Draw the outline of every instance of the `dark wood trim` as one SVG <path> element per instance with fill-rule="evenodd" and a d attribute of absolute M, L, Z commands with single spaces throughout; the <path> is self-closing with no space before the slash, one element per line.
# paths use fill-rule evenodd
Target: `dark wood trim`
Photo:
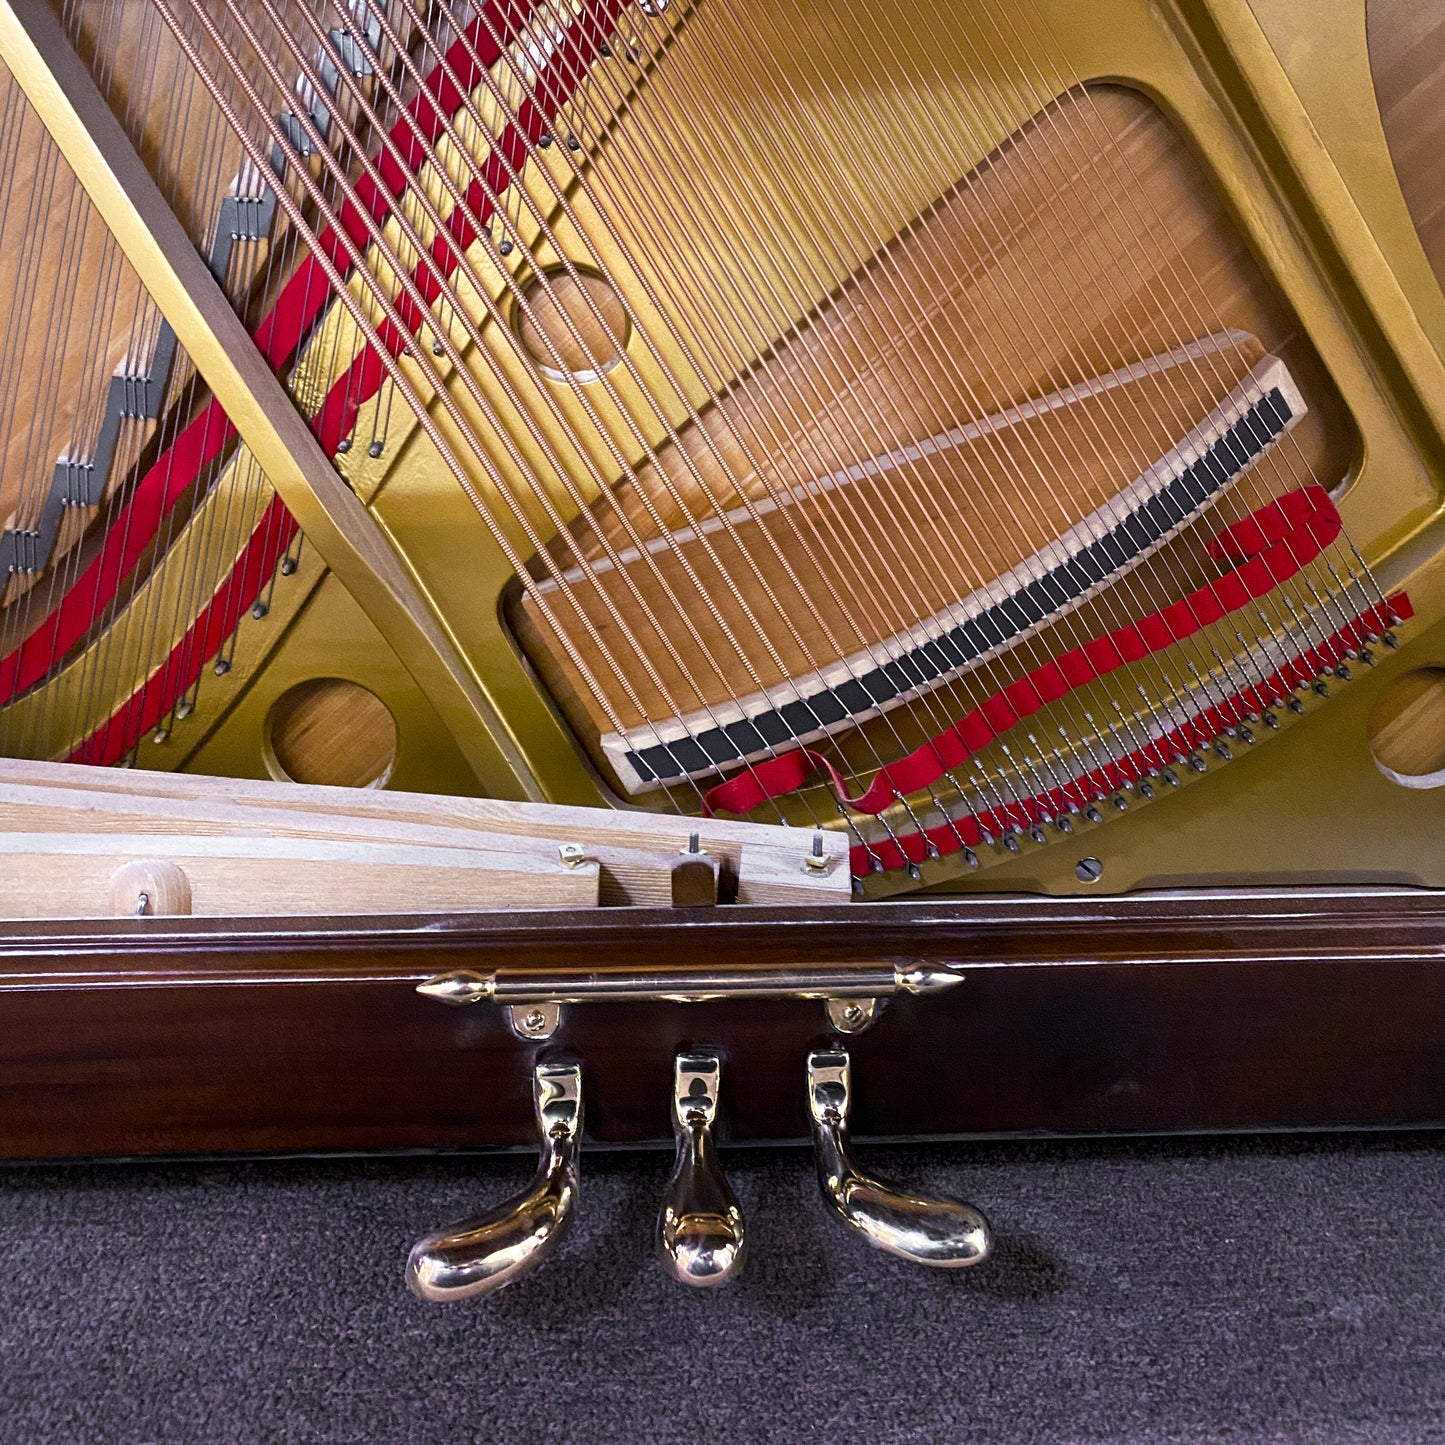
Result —
<path fill-rule="evenodd" d="M 453 1010 L 416 994 L 415 983 L 445 968 L 660 962 L 727 955 L 761 962 L 946 960 L 963 966 L 965 984 L 938 996 L 896 999 L 873 1029 L 855 1039 L 856 1132 L 865 1137 L 1434 1124 L 1445 1122 L 1445 894 L 1402 890 L 1237 891 L 1073 900 L 989 898 L 823 909 L 606 910 L 576 914 L 312 921 L 128 921 L 38 925 L 0 939 L 0 1158 L 515 1146 L 530 1141 L 528 1077 L 536 1047 L 515 1039 L 489 1004 Z M 668 1092 L 672 1054 L 688 1044 L 722 1048 L 728 1132 L 737 1141 L 803 1137 L 802 1056 L 829 1036 L 818 1002 L 597 1004 L 570 1007 L 549 1049 L 583 1061 L 590 1139 L 636 1145 L 669 1139 Z"/>

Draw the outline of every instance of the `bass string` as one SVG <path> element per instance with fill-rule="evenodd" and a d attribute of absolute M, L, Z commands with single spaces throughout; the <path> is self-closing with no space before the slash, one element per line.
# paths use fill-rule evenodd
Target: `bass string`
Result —
<path fill-rule="evenodd" d="M 228 580 L 227 584 L 228 588 L 234 584 L 234 574 Z M 198 605 L 198 601 L 194 601 L 189 604 L 185 605 L 193 608 Z M 271 263 L 274 264 L 274 257 L 275 253 L 273 251 L 271 258 Z M 274 586 L 274 574 L 272 580 Z M 272 532 L 271 535 L 275 535 Z M 183 609 L 184 611 L 184 606 Z"/>
<path fill-rule="evenodd" d="M 299 204 L 283 189 L 276 196 L 295 227 L 311 238 L 318 267 L 388 371 L 421 428 L 488 527 L 501 551 L 526 588 L 530 580 L 523 570 L 523 560 L 508 535 L 486 507 L 466 467 L 462 465 L 403 370 L 390 355 L 365 308 L 350 291 L 325 250 L 317 248 Z M 490 483 L 504 499 L 509 495 L 503 479 L 484 450 L 470 440 L 465 422 L 422 348 L 416 348 L 413 361 Z M 375 283 L 357 247 L 343 229 L 336 233 L 348 264 L 371 292 L 386 323 L 401 330 L 402 321 L 385 289 Z M 190 61 L 210 89 L 214 77 L 166 0 L 154 0 Z M 279 128 L 270 123 L 246 74 L 238 73 L 240 88 L 275 143 L 294 159 L 294 152 Z M 607 707 L 605 694 L 600 692 L 587 659 L 579 653 L 562 628 L 553 627 L 585 685 L 593 689 L 600 706 Z M 325 221 L 337 222 L 308 172 L 298 169 L 295 176 Z M 261 153 L 240 116 L 232 109 L 226 118 L 255 160 Z M 527 515 L 515 518 L 535 550 L 540 543 Z M 215 36 L 204 12 L 192 7 L 197 21 L 214 46 Z M 610 667 L 613 661 L 603 640 L 593 637 L 597 655 Z M 543 596 L 538 606 L 542 616 L 551 624 L 551 606 Z"/>
<path fill-rule="evenodd" d="M 551 234 L 550 227 L 546 225 L 546 218 L 539 210 L 534 199 L 525 187 L 519 186 L 519 202 L 527 205 L 542 227 L 544 238 L 551 240 L 559 253 L 565 255 L 556 241 L 555 235 Z M 487 75 L 485 82 L 494 93 L 494 97 L 508 120 L 515 123 L 515 114 L 511 110 L 505 96 L 497 92 L 495 79 Z M 530 314 L 530 308 L 527 303 L 525 291 L 515 288 L 516 292 L 516 298 L 521 307 Z M 469 105 L 476 125 L 480 127 L 485 124 L 479 115 L 476 115 L 475 106 L 469 102 L 464 102 L 465 105 Z M 575 341 L 580 345 L 582 340 L 575 326 L 569 326 Z M 557 303 L 559 314 L 564 318 L 564 323 L 568 321 L 568 314 L 561 303 Z M 610 330 L 605 319 L 598 314 L 598 319 L 605 328 Z M 513 229 L 519 240 L 525 245 L 520 235 L 520 231 L 516 228 L 514 223 Z M 627 517 L 623 514 L 623 525 L 628 526 Z M 629 306 L 630 319 L 635 315 Z M 576 280 L 575 268 L 571 273 Z M 616 554 L 612 554 L 614 562 Z M 605 545 L 606 540 L 604 535 L 603 541 Z M 464 199 L 461 203 L 465 205 Z M 601 261 L 600 257 L 596 259 Z"/>
<path fill-rule="evenodd" d="M 169 639 L 179 633 L 186 617 L 195 616 L 207 592 L 207 573 L 198 568 L 189 580 L 189 587 L 175 592 L 175 608 L 169 627 L 161 627 L 158 620 L 144 630 L 150 662 L 136 662 L 143 678 L 155 672 L 157 647 L 165 648 L 166 676 L 178 665 L 178 657 L 169 650 Z M 188 198 L 192 203 L 192 213 L 203 218 L 209 209 L 216 219 L 206 224 L 201 236 L 201 249 L 204 254 L 220 217 L 220 169 L 224 162 L 224 145 L 216 142 L 214 111 L 208 111 L 201 148 L 204 164 L 199 181 Z M 217 552 L 237 551 L 240 540 L 236 535 L 229 502 L 218 527 L 216 506 L 206 507 L 199 548 L 194 524 L 185 527 L 185 545 L 191 558 L 202 561 L 212 554 L 212 542 Z M 195 76 L 184 71 L 181 78 L 187 102 L 184 114 L 171 105 L 165 118 L 166 130 L 174 137 L 177 130 L 189 130 L 185 122 L 195 90 Z M 176 513 L 172 512 L 163 531 L 162 545 L 175 567 L 180 565 L 172 550 L 176 543 L 175 522 Z M 227 289 L 231 292 L 247 278 L 237 275 L 237 248 L 233 247 Z M 179 655 L 179 667 L 188 669 L 195 661 L 194 650 L 187 646 Z M 172 190 L 177 176 L 186 171 L 186 166 L 173 162 L 171 166 Z M 147 11 L 147 24 L 159 35 L 164 30 Z M 161 66 L 152 65 L 146 77 L 152 86 Z M 158 154 L 164 156 L 170 151 L 163 139 Z M 275 253 L 270 253 L 266 263 L 275 264 Z M 145 103 L 140 114 L 149 114 L 149 103 Z M 228 533 L 235 538 L 234 545 L 228 546 Z M 228 585 L 234 585 L 234 578 L 228 573 Z M 183 119 L 178 128 L 178 113 Z"/>
<path fill-rule="evenodd" d="M 434 230 L 440 230 L 441 226 L 440 218 L 432 206 L 423 189 L 418 188 L 418 202 L 420 207 L 428 213 Z M 391 159 L 399 166 L 406 169 L 399 151 L 392 144 L 391 149 Z M 474 276 L 474 281 L 480 295 L 485 299 L 489 299 L 480 278 Z M 547 445 L 544 437 L 534 431 L 534 438 L 545 447 Z M 513 399 L 513 404 L 519 411 L 522 405 L 515 397 L 515 393 L 510 393 Z M 505 376 L 499 372 L 498 379 L 505 387 L 506 383 Z M 436 167 L 440 173 L 446 174 L 439 160 Z M 559 422 L 563 419 L 559 410 L 556 414 Z M 457 307 L 458 312 L 464 312 L 464 308 Z M 565 479 L 566 474 L 563 470 L 561 473 Z M 475 340 L 480 341 L 480 337 L 476 335 Z M 380 69 L 377 74 L 385 74 Z"/>
<path fill-rule="evenodd" d="M 190 170 L 181 144 L 188 138 L 201 157 L 188 230 L 204 255 L 207 249 L 207 223 L 196 219 L 204 216 L 211 185 L 208 155 L 214 148 L 214 130 L 204 122 L 198 133 L 191 124 L 196 98 L 195 81 L 173 66 L 163 67 L 160 61 L 160 26 L 143 26 L 140 44 L 149 50 L 149 64 L 139 73 L 142 81 L 127 97 L 126 116 L 138 145 L 151 139 L 157 159 L 158 181 L 173 208 L 179 212 L 181 178 Z M 162 620 L 163 588 L 154 585 L 142 594 L 142 604 L 128 603 L 125 589 L 118 587 L 97 618 L 98 641 L 82 655 L 81 666 L 88 675 L 82 695 L 85 701 L 74 721 L 83 737 L 89 722 L 124 685 L 126 675 L 149 677 L 158 663 L 157 650 L 174 632 L 174 621 Z M 178 515 L 172 508 L 155 531 L 154 546 L 157 556 L 173 557 L 178 537 Z M 161 108 L 159 133 L 149 136 L 158 82 L 165 85 L 166 102 Z M 113 55 L 102 57 L 102 64 L 113 66 L 122 46 L 119 34 Z M 128 541 L 133 518 L 128 508 L 124 528 Z M 175 588 L 177 598 L 194 588 L 193 576 L 188 587 Z M 158 311 L 154 335 L 159 336 Z"/>
<path fill-rule="evenodd" d="M 274 491 L 248 451 L 238 445 L 229 462 L 212 468 L 217 478 L 230 471 L 224 504 L 206 504 L 198 535 L 194 522 L 184 530 L 184 544 L 193 569 L 188 589 L 177 592 L 170 629 L 155 632 L 165 665 L 159 675 L 164 691 L 175 696 L 169 719 L 163 721 L 157 731 L 162 738 L 168 736 L 178 709 L 192 710 L 198 700 L 205 657 L 198 655 L 204 639 L 184 626 L 216 597 L 229 606 L 241 582 L 235 562 L 246 539 L 255 535 L 262 515 L 268 518 L 264 542 L 271 543 L 279 522 L 267 505 Z M 247 279 L 238 256 L 246 254 L 239 246 L 233 249 L 226 289 L 234 303 L 239 303 Z M 225 160 L 221 145 L 208 146 L 213 170 Z M 207 109 L 207 133 L 215 123 L 216 111 Z M 252 611 L 264 613 L 268 603 L 259 597 Z M 266 268 L 275 269 L 276 252 L 270 251 Z M 170 646 L 173 636 L 184 639 L 179 647 Z M 217 566 L 222 570 L 221 587 L 216 586 Z M 269 285 L 268 276 L 262 278 L 263 293 Z M 208 189 L 204 184 L 197 189 L 203 197 Z M 154 674 L 153 667 L 145 669 L 147 678 Z M 193 686 L 183 680 L 194 675 Z M 219 218 L 219 202 L 213 208 Z"/>

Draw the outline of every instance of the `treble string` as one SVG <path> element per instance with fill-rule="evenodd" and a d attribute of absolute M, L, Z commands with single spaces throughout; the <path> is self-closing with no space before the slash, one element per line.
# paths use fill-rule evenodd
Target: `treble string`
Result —
<path fill-rule="evenodd" d="M 294 226 L 312 239 L 313 255 L 332 289 L 378 357 L 427 436 L 484 522 L 525 590 L 536 600 L 539 613 L 556 634 L 578 675 L 607 713 L 612 710 L 587 660 L 554 616 L 546 596 L 538 594 L 522 558 L 483 500 L 467 469 L 463 466 L 404 371 L 392 357 L 365 308 L 351 292 L 325 249 L 318 246 L 299 204 L 283 189 L 276 196 Z M 386 324 L 405 335 L 406 326 L 391 297 L 371 273 L 360 253 L 307 170 L 297 164 L 292 171 L 319 214 L 331 227 L 350 267 L 370 292 Z M 422 347 L 415 349 L 413 361 L 492 486 L 505 501 L 512 497 L 503 477 L 475 437 Z M 239 69 L 205 12 L 193 4 L 196 20 L 220 55 L 231 64 L 245 99 L 281 152 L 294 160 L 297 154 L 281 128 L 272 121 L 244 70 Z M 154 0 L 190 63 L 215 95 L 215 77 L 165 0 Z M 574 602 L 574 608 L 599 657 L 614 673 L 625 690 L 631 686 L 617 668 L 609 648 Z M 254 160 L 262 164 L 263 153 L 232 106 L 226 105 L 222 112 Z M 536 552 L 541 550 L 540 539 L 523 509 L 514 508 L 514 519 Z M 608 720 L 621 726 L 614 712 Z M 563 599 L 574 601 L 566 590 Z"/>
<path fill-rule="evenodd" d="M 1102 149 L 1112 151 L 1129 177 L 1151 231 L 1164 239 L 1159 254 L 1176 278 L 1173 299 L 1196 308 L 1195 316 L 1202 316 L 1201 307 L 1213 313 L 1215 324 L 1222 327 L 1217 304 L 1203 285 L 1166 224 L 1151 193 L 1141 182 L 1136 168 L 1117 138 L 1105 127 Z M 1281 453 L 1289 464 L 1293 480 L 1298 483 L 1299 477 L 1290 454 L 1302 463 L 1310 480 L 1316 480 L 1312 465 L 1305 459 L 1297 436 L 1288 440 L 1288 450 Z M 1084 97 L 1088 112 L 1093 118 L 1092 133 L 1097 136 L 1102 124 L 1094 94 L 1085 86 Z M 1005 39 L 1004 43 L 1009 62 L 1015 64 L 1021 76 L 1028 78 L 1028 70 L 1017 50 Z M 1058 55 L 1057 41 L 1042 14 L 1036 11 L 1041 30 Z M 1038 82 L 1046 92 L 1050 88 L 1040 66 L 1034 66 Z M 1128 224 L 1116 194 L 1114 208 L 1124 225 Z M 1307 571 L 1300 576 L 1313 592 L 1315 584 Z M 1002 40 L 1004 32 L 995 24 L 995 35 Z M 1325 639 L 1322 630 L 1317 640 L 1322 643 Z M 1316 590 L 1316 601 L 1323 601 Z"/>
<path fill-rule="evenodd" d="M 1040 323 L 1049 312 L 1023 303 L 1008 267 L 991 265 L 1004 251 L 1008 242 L 999 229 L 1001 216 L 987 204 L 977 207 L 980 223 L 994 232 L 994 249 L 978 254 L 1004 291 L 1005 310 L 1014 336 L 1034 335 L 1040 359 L 1051 358 L 1046 371 L 1051 383 L 1061 389 L 1083 385 L 1088 373 L 1069 373 L 1062 365 L 1073 352 L 1056 326 L 1051 336 L 1046 336 Z M 1157 459 L 1140 450 L 1142 442 L 1116 405 L 1101 404 L 1098 409 L 1082 408 L 1077 427 L 1065 429 L 1062 440 L 1081 467 L 1088 468 L 1089 456 L 1109 474 L 1114 468 L 1107 458 L 1112 450 L 1130 458 L 1136 474 L 1146 471 Z M 969 352 L 983 358 L 994 378 L 994 395 L 1008 394 L 991 346 L 974 334 L 965 315 L 968 338 L 954 337 L 954 346 L 968 344 Z M 942 134 L 964 135 L 977 150 L 984 150 L 988 138 L 975 128 L 977 115 L 967 108 L 958 107 L 958 125 L 937 127 Z M 1142 571 L 1150 571 L 1161 557 L 1175 596 L 1188 590 L 1188 584 L 1179 579 L 1171 551 L 1167 547 L 1152 560 L 1140 563 Z M 1020 233 L 1027 234 L 1039 213 L 1022 213 L 1016 192 L 1004 187 L 1004 206 L 1015 213 Z M 1118 579 L 1130 601 L 1131 615 L 1138 616 L 1149 610 L 1137 594 L 1130 573 Z M 1129 406 L 1147 431 L 1149 421 L 1133 388 L 1122 388 L 1121 406 Z M 1121 518 L 1122 499 L 1114 495 L 1100 508 L 1104 516 L 1117 525 Z M 906 175 L 913 164 L 912 152 L 899 150 L 885 159 Z M 831 100 L 854 107 L 852 92 L 842 83 L 827 90 Z M 1193 397 L 1180 395 L 1175 386 L 1176 414 L 1187 417 Z M 946 288 L 949 278 L 937 270 L 930 248 L 924 247 L 939 288 Z M 848 127 L 848 134 L 869 136 L 875 131 L 863 116 L 857 129 Z M 1073 304 L 1083 282 L 1063 292 L 1070 310 L 1076 310 Z M 1160 384 L 1172 387 L 1176 374 L 1171 368 Z M 993 116 L 994 134 L 1006 130 L 999 116 Z M 891 35 L 884 33 L 883 45 L 891 45 Z"/>
<path fill-rule="evenodd" d="M 769 499 L 780 511 L 786 504 L 787 499 L 768 486 L 769 479 L 750 452 L 726 399 L 718 396 L 706 372 L 699 364 L 695 352 L 678 332 L 671 310 L 649 290 L 645 273 L 631 254 L 625 240 L 609 220 L 607 211 L 591 192 L 587 179 L 590 166 L 580 165 L 570 145 L 563 155 L 581 191 L 588 199 L 608 230 L 611 243 L 636 274 L 655 312 L 660 316 L 672 339 L 705 390 L 707 403 L 713 410 L 713 414 L 721 417 L 730 434 L 752 464 L 753 472 L 770 492 Z M 543 167 L 543 172 L 561 210 L 574 225 L 590 249 L 592 249 L 585 227 L 572 209 L 566 192 Z M 864 645 L 872 660 L 877 664 L 878 658 L 871 642 L 861 627 L 851 619 L 851 610 L 842 604 L 840 610 Z M 563 256 L 566 266 L 567 254 L 552 234 L 544 217 L 538 212 L 539 224 L 543 227 L 544 235 Z M 797 460 L 786 455 L 783 460 L 793 471 L 801 490 L 807 490 L 808 478 L 797 471 Z M 807 539 L 799 536 L 792 515 L 786 515 L 783 520 L 791 527 L 803 547 L 811 551 Z M 627 289 L 625 284 L 618 288 L 631 317 L 636 318 L 637 313 L 626 299 Z M 606 263 L 600 253 L 593 249 L 592 254 L 601 269 L 606 270 Z M 840 551 L 843 544 L 831 527 L 831 540 Z M 813 538 L 819 537 L 810 515 L 806 521 Z M 756 438 L 755 424 L 749 419 L 744 418 L 744 424 Z M 866 548 L 855 548 L 864 564 L 868 563 Z M 819 569 L 826 585 L 832 583 L 826 570 Z M 734 478 L 734 487 L 741 493 L 741 485 Z M 614 100 L 614 108 L 620 109 L 620 102 Z M 823 520 L 827 525 L 829 520 L 825 512 Z M 696 332 L 692 333 L 695 344 Z M 640 321 L 634 323 L 640 328 Z M 892 720 L 888 724 L 892 729 Z"/>
<path fill-rule="evenodd" d="M 703 173 L 707 172 L 707 168 L 705 162 L 698 166 L 699 171 Z M 779 123 L 779 130 L 786 130 L 786 123 Z M 786 250 L 793 251 L 792 247 L 788 247 Z M 675 55 L 672 59 L 676 59 Z"/>
<path fill-rule="evenodd" d="M 537 209 L 536 204 L 531 198 L 530 193 L 522 191 L 522 198 L 532 211 L 543 231 L 544 236 L 554 244 L 560 252 L 561 248 L 552 234 L 550 228 L 541 212 Z M 515 119 L 510 110 L 505 96 L 496 91 L 495 82 L 488 80 L 489 89 L 492 89 L 499 103 L 503 109 L 503 113 L 510 119 Z M 525 309 L 527 305 L 525 293 L 519 290 L 516 293 L 519 304 Z M 581 339 L 573 326 L 572 331 L 575 340 L 580 344 Z M 598 314 L 599 324 L 607 326 L 606 319 Z M 629 305 L 628 309 L 631 318 L 636 318 L 636 314 Z M 566 310 L 559 307 L 565 320 L 567 316 Z M 458 204 L 465 205 L 465 199 L 460 199 Z M 623 518 L 624 525 L 628 525 L 625 514 Z M 640 328 L 640 319 L 634 323 Z M 565 197 L 561 197 L 565 208 Z M 480 117 L 474 117 L 479 121 Z"/>
<path fill-rule="evenodd" d="M 403 233 L 410 243 L 411 249 L 415 254 L 426 256 L 428 267 L 440 284 L 441 270 L 430 256 L 422 242 L 422 238 L 416 233 L 410 222 L 403 215 L 401 222 Z M 420 209 L 429 215 L 435 230 L 439 232 L 443 223 L 422 188 L 417 187 L 412 197 Z M 454 313 L 465 329 L 474 333 L 475 329 L 455 293 L 448 288 L 442 293 L 453 301 Z M 498 381 L 507 393 L 515 408 L 527 423 L 532 422 L 515 393 L 511 390 L 510 383 L 499 370 L 496 374 Z M 535 442 L 550 454 L 550 446 L 545 437 L 533 424 L 529 426 Z M 387 144 L 392 148 L 392 158 L 396 164 L 404 166 L 399 150 L 396 150 L 394 144 L 388 140 Z M 489 300 L 482 286 L 481 279 L 472 273 L 474 281 L 480 295 Z M 513 450 L 511 454 L 515 465 L 522 465 L 520 455 Z M 566 480 L 567 474 L 553 458 L 560 477 Z M 480 333 L 476 333 L 470 336 L 480 347 L 481 343 Z M 367 162 L 367 169 L 372 173 L 373 179 L 380 180 L 374 173 L 374 168 Z M 364 97 L 358 96 L 358 103 L 364 105 L 365 101 Z M 678 660 L 684 669 L 686 665 L 679 654 Z M 556 412 L 557 420 L 562 421 L 561 412 Z M 561 522 L 560 517 L 554 517 L 555 522 L 560 526 Z M 500 315 L 493 318 L 500 324 L 501 320 Z M 441 164 L 438 160 L 437 165 L 439 170 Z M 557 359 L 561 366 L 560 354 Z M 598 480 L 601 485 L 602 481 L 599 475 Z M 577 498 L 580 505 L 581 498 Z M 447 184 L 451 185 L 448 178 Z"/>

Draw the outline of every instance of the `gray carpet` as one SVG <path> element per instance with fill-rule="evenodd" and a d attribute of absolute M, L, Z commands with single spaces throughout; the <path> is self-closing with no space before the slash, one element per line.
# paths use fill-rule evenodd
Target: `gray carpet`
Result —
<path fill-rule="evenodd" d="M 730 1291 L 699 1297 L 669 1282 L 649 1255 L 653 1216 L 669 1162 L 663 1155 L 585 1157 L 583 1209 L 570 1245 L 542 1273 L 490 1301 L 427 1307 L 404 1292 L 399 1272 L 412 1237 L 516 1188 L 530 1171 L 523 1159 L 95 1166 L 0 1170 L 0 1443 L 63 1442 L 474 1442 L 1031 1441 L 1445 1441 L 1445 1137 L 1369 1136 L 872 1149 L 868 1162 L 903 1179 L 963 1192 L 991 1213 L 1001 1238 L 995 1263 L 969 1274 L 932 1275 L 868 1251 L 826 1216 L 802 1151 L 733 1154 L 731 1172 L 754 1235 L 747 1273 Z"/>

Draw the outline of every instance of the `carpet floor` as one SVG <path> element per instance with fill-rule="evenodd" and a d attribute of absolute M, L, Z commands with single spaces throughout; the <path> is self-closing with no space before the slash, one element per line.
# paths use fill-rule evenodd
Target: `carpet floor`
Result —
<path fill-rule="evenodd" d="M 490 1300 L 429 1307 L 405 1292 L 400 1270 L 413 1237 L 515 1190 L 530 1172 L 520 1157 L 47 1167 L 0 1169 L 0 1445 L 262 1442 L 447 1445 L 451 1442 L 1103 1442 L 1445 1442 L 1445 1135 L 1371 1135 L 895 1147 L 867 1150 L 868 1165 L 924 1187 L 961 1192 L 991 1214 L 1000 1240 L 993 1263 L 964 1274 L 928 1273 L 868 1250 L 825 1213 L 803 1151 L 753 1151 L 726 1156 L 753 1237 L 747 1271 L 730 1290 L 699 1296 L 670 1283 L 650 1254 L 654 1215 L 671 1161 L 663 1155 L 584 1155 L 582 1208 L 573 1237 L 543 1272 Z"/>

